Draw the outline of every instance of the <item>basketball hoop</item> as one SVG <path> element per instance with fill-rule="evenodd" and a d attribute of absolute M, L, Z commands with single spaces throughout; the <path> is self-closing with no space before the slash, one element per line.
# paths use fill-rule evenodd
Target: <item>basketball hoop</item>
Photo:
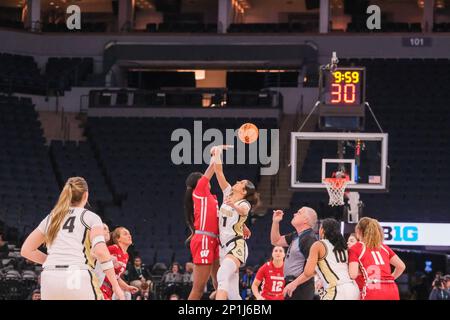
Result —
<path fill-rule="evenodd" d="M 347 185 L 350 181 L 348 177 L 344 177 L 346 178 L 325 178 L 323 181 L 327 189 L 330 198 L 329 203 L 330 206 L 340 206 L 344 205 L 344 196 L 345 190 Z"/>

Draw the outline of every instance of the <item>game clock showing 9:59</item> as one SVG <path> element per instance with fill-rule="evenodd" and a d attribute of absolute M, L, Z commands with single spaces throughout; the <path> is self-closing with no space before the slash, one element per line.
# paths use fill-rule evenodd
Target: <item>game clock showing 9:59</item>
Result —
<path fill-rule="evenodd" d="M 333 72 L 328 73 L 325 79 L 325 105 L 344 106 L 355 106 L 363 104 L 364 96 L 363 92 L 364 88 L 364 68 L 338 68 Z"/>

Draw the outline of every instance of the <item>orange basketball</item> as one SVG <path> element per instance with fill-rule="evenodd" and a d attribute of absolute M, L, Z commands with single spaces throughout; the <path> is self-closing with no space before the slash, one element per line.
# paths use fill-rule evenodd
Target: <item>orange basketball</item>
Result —
<path fill-rule="evenodd" d="M 241 126 L 238 131 L 238 136 L 240 140 L 244 143 L 249 144 L 254 142 L 258 139 L 259 131 L 257 127 L 252 123 L 246 123 L 242 125 Z"/>

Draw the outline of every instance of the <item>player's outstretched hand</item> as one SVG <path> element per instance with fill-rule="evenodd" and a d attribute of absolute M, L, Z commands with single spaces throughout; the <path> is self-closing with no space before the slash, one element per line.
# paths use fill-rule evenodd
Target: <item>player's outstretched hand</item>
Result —
<path fill-rule="evenodd" d="M 139 290 L 137 287 L 133 286 L 128 286 L 128 288 L 127 288 L 130 293 L 132 294 L 136 294 Z"/>
<path fill-rule="evenodd" d="M 281 210 L 274 210 L 273 213 L 273 222 L 280 222 L 283 218 L 284 212 Z"/>
<path fill-rule="evenodd" d="M 297 287 L 297 284 L 296 286 L 295 281 L 294 281 L 285 286 L 285 287 L 283 291 L 283 295 L 288 297 L 292 297 L 293 292 L 294 292 Z"/>

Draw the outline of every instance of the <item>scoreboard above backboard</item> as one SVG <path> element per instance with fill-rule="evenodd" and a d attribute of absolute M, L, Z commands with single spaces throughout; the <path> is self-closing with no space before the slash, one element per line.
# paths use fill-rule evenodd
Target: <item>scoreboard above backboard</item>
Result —
<path fill-rule="evenodd" d="M 326 72 L 325 74 L 323 95 L 321 101 L 324 105 L 335 106 L 359 106 L 364 104 L 365 96 L 365 68 L 336 68 L 334 72 Z"/>
<path fill-rule="evenodd" d="M 336 67 L 336 68 L 321 69 L 321 81 L 319 89 L 319 111 L 320 115 L 319 120 L 319 128 L 323 130 L 341 130 L 360 131 L 364 129 L 365 107 L 365 68 L 359 67 Z"/>

